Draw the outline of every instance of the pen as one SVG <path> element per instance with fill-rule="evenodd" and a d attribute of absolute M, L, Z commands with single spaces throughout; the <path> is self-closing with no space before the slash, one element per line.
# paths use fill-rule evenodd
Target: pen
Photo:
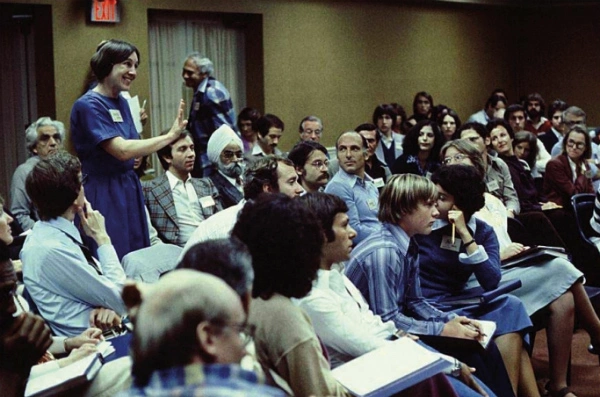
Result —
<path fill-rule="evenodd" d="M 143 102 L 142 107 L 142 109 L 146 109 L 145 108 L 147 102 L 146 98 Z"/>
<path fill-rule="evenodd" d="M 477 332 L 481 337 L 485 337 L 488 336 L 484 333 L 478 328 L 472 324 L 470 323 L 466 324 L 465 325 L 465 326 L 473 331 Z"/>
<path fill-rule="evenodd" d="M 455 243 L 455 230 L 456 228 L 454 223 L 452 223 L 452 229 L 451 242 L 453 246 Z"/>

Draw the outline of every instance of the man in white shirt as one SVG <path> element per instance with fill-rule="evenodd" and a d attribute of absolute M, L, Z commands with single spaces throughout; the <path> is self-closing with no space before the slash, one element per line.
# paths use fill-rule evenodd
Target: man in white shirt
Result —
<path fill-rule="evenodd" d="M 281 139 L 285 126 L 282 120 L 274 114 L 265 114 L 256 121 L 255 125 L 258 133 L 257 136 L 257 143 L 252 149 L 248 158 L 250 160 L 257 157 L 261 157 L 272 154 L 277 155 L 281 155 L 282 153 L 277 147 L 280 139 Z"/>
<path fill-rule="evenodd" d="M 194 144 L 190 132 L 185 132 L 174 142 L 158 151 L 158 156 L 162 165 L 166 171 L 162 176 L 148 182 L 143 182 L 143 191 L 146 205 L 150 214 L 152 224 L 156 229 L 161 240 L 168 243 L 184 246 L 192 233 L 203 221 L 222 209 L 221 199 L 216 188 L 209 178 L 192 178 L 190 174 L 194 166 L 195 156 Z"/>

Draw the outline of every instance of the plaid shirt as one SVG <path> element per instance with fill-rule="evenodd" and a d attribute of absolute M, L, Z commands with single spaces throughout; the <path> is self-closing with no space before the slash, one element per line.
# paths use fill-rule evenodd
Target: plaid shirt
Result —
<path fill-rule="evenodd" d="M 133 387 L 129 390 L 118 395 L 122 396 L 162 396 L 219 397 L 286 396 L 281 390 L 265 385 L 259 384 L 257 376 L 254 372 L 244 370 L 238 365 L 215 364 L 209 365 L 191 364 L 184 367 L 176 367 L 153 372 L 148 384 L 144 387 Z"/>

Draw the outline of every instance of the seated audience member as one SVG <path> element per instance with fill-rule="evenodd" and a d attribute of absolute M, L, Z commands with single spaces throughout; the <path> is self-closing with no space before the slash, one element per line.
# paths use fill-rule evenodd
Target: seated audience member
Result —
<path fill-rule="evenodd" d="M 402 153 L 402 143 L 405 136 L 392 133 L 395 126 L 397 114 L 395 112 L 392 106 L 387 104 L 381 104 L 376 107 L 373 113 L 372 121 L 377 127 L 377 132 L 379 135 L 379 143 L 376 148 L 375 153 L 379 161 L 387 167 L 391 167 L 396 158 L 398 158 Z"/>
<path fill-rule="evenodd" d="M 10 191 L 11 213 L 15 216 L 16 220 L 24 231 L 30 230 L 39 218 L 25 188 L 25 182 L 27 176 L 40 159 L 45 159 L 51 154 L 61 149 L 65 134 L 64 124 L 48 117 L 42 117 L 30 125 L 25 132 L 26 145 L 31 157 L 24 163 L 18 166 L 13 175 Z"/>
<path fill-rule="evenodd" d="M 134 334 L 132 347 L 134 386 L 122 396 L 171 395 L 284 396 L 281 391 L 259 383 L 257 375 L 253 372 L 242 369 L 239 364 L 245 353 L 245 347 L 252 338 L 253 330 L 249 325 L 239 297 L 224 281 L 212 275 L 180 268 L 164 276 L 144 294 L 136 314 Z"/>
<path fill-rule="evenodd" d="M 314 211 L 321 223 L 326 238 L 321 251 L 321 259 L 317 277 L 309 294 L 296 302 L 301 309 L 305 310 L 310 317 L 317 334 L 326 347 L 333 367 L 353 359 L 377 348 L 391 344 L 398 336 L 398 331 L 392 321 L 383 322 L 379 316 L 373 314 L 365 300 L 353 284 L 340 271 L 343 262 L 349 260 L 353 237 L 357 235 L 350 226 L 345 203 L 336 196 L 320 193 L 309 194 L 298 199 Z M 474 396 L 483 394 L 483 390 L 471 375 L 471 369 L 451 357 L 445 356 L 455 364 L 451 368 L 460 371 L 459 379 L 447 378 L 460 396 Z M 399 356 L 398 360 L 405 359 Z"/>
<path fill-rule="evenodd" d="M 525 123 L 526 119 L 524 107 L 518 104 L 514 104 L 509 106 L 504 114 L 503 119 L 512 127 L 514 134 L 525 130 Z M 547 162 L 552 158 L 546 150 L 542 142 L 538 139 L 536 142 L 537 149 L 536 164 L 536 170 L 540 173 L 544 173 Z"/>
<path fill-rule="evenodd" d="M 505 121 L 501 119 L 494 119 L 485 127 L 490 135 L 491 146 L 496 152 L 499 158 L 505 162 L 510 170 L 511 178 L 519 199 L 521 211 L 517 218 L 531 234 L 531 242 L 536 245 L 543 245 L 565 247 L 565 243 L 557 231 L 565 227 L 563 217 L 551 210 L 562 208 L 555 203 L 547 200 L 538 191 L 532 176 L 525 168 L 524 163 L 515 156 L 513 147 L 514 141 L 514 134 L 511 126 Z M 524 130 L 524 133 L 532 134 Z"/>
<path fill-rule="evenodd" d="M 381 190 L 391 175 L 389 168 L 382 163 L 377 157 L 375 153 L 380 141 L 380 136 L 375 125 L 368 123 L 358 125 L 355 129 L 367 142 L 367 158 L 365 162 L 365 171 L 373 180 L 376 187 L 377 187 L 380 192 Z M 405 138 L 403 134 L 401 138 Z"/>
<path fill-rule="evenodd" d="M 410 173 L 426 177 L 430 176 L 439 166 L 439 151 L 444 142 L 444 138 L 436 122 L 428 119 L 419 122 L 408 131 L 403 143 L 403 153 L 394 163 L 391 168 L 392 174 L 399 174 Z"/>
<path fill-rule="evenodd" d="M 489 134 L 484 125 L 477 123 L 464 123 L 457 131 L 454 138 L 467 140 L 476 146 L 484 161 L 485 169 L 485 181 L 488 192 L 500 199 L 507 208 L 509 212 L 509 216 L 513 218 L 520 212 L 520 206 L 518 197 L 513 184 L 509 169 L 505 162 L 498 158 L 490 155 L 487 148 L 490 144 L 490 139 Z"/>
<path fill-rule="evenodd" d="M 416 334 L 449 336 L 477 340 L 480 336 L 477 321 L 453 313 L 443 312 L 435 308 L 424 299 L 420 289 L 418 247 L 413 236 L 431 232 L 431 228 L 439 213 L 436 207 L 437 192 L 432 182 L 425 178 L 412 174 L 394 175 L 382 192 L 379 215 L 382 226 L 379 230 L 373 233 L 353 250 L 345 271 L 347 277 L 356 287 L 367 301 L 373 312 L 379 315 L 383 321 L 393 321 L 396 328 Z M 512 395 L 512 389 L 501 361 L 491 359 L 487 364 L 491 367 L 496 367 L 495 375 L 483 380 L 498 395 Z M 472 365 L 469 359 L 469 352 L 461 352 L 459 359 Z"/>
<path fill-rule="evenodd" d="M 597 346 L 600 324 L 583 286 L 583 274 L 566 260 L 559 258 L 549 260 L 532 259 L 530 265 L 508 268 L 501 268 L 502 280 L 521 279 L 522 287 L 510 293 L 521 299 L 529 315 L 543 316 L 547 318 L 549 324 L 547 329 L 549 358 L 552 366 L 551 379 L 556 385 L 565 384 L 567 367 L 573 327 L 573 310 L 582 327 L 587 330 L 591 337 L 593 346 Z M 506 210 L 502 203 L 492 195 L 485 193 L 485 206 L 473 215 L 492 226 L 498 240 L 501 260 L 508 259 L 526 249 L 522 244 L 512 242 L 508 234 Z M 442 155 L 453 160 L 448 164 L 462 164 L 474 166 L 480 176 L 483 172 L 482 156 L 467 143 L 460 141 L 455 141 L 442 148 Z M 452 196 L 454 203 L 460 202 L 467 207 L 472 200 L 463 184 L 446 185 L 445 191 Z M 472 275 L 466 285 L 467 288 L 478 286 L 477 278 Z M 454 160 L 458 153 L 466 154 L 459 160 Z M 552 386 L 553 389 L 560 390 L 560 386 Z"/>
<path fill-rule="evenodd" d="M 436 121 L 446 141 L 451 140 L 457 128 L 461 127 L 461 121 L 457 113 L 453 110 L 449 108 L 446 108 L 439 113 L 436 118 Z"/>
<path fill-rule="evenodd" d="M 503 111 L 508 105 L 505 95 L 496 94 L 492 94 L 487 100 L 484 109 L 481 110 L 475 113 L 468 118 L 467 123 L 477 123 L 485 125 L 494 118 L 499 117 L 497 112 Z"/>
<path fill-rule="evenodd" d="M 558 141 L 562 139 L 564 131 L 565 130 L 562 118 L 563 113 L 568 107 L 567 103 L 561 100 L 556 100 L 548 107 L 548 118 L 551 124 L 550 129 L 545 134 L 541 134 L 538 136 L 539 140 L 543 143 L 547 151 L 551 153 L 554 146 Z"/>
<path fill-rule="evenodd" d="M 141 181 L 144 176 L 145 176 L 147 167 L 148 167 L 148 156 L 140 156 L 142 157 L 138 157 L 134 158 L 134 163 L 133 167 L 136 174 Z"/>
<path fill-rule="evenodd" d="M 180 256 L 180 261 L 187 250 L 197 243 L 213 239 L 228 238 L 241 210 L 247 201 L 254 200 L 260 193 L 282 193 L 290 197 L 296 197 L 305 192 L 298 182 L 298 175 L 292 162 L 283 156 L 270 155 L 254 160 L 244 172 L 244 199 L 234 206 L 220 212 L 203 222 L 194 232 L 185 246 Z"/>
<path fill-rule="evenodd" d="M 570 131 L 573 126 L 578 125 L 586 129 L 587 121 L 587 116 L 585 112 L 580 108 L 576 106 L 571 106 L 563 111 L 562 116 L 562 120 L 563 134 L 554 145 L 550 153 L 553 158 L 557 156 L 563 152 L 563 143 L 562 145 L 563 138 L 568 131 Z"/>
<path fill-rule="evenodd" d="M 56 335 L 72 336 L 81 333 L 91 325 L 103 329 L 120 324 L 121 315 L 125 313 L 125 306 L 119 294 L 126 278 L 105 226 L 104 217 L 92 208 L 84 194 L 84 184 L 86 176 L 81 174 L 81 164 L 77 158 L 65 152 L 58 152 L 37 164 L 26 179 L 26 189 L 36 208 L 41 219 L 27 238 L 21 253 L 24 283 L 41 314 Z M 90 252 L 82 243 L 80 234 L 73 222 L 78 214 L 83 232 L 97 243 L 99 260 L 91 256 Z"/>
<path fill-rule="evenodd" d="M 282 155 L 282 153 L 277 147 L 285 127 L 283 121 L 273 114 L 266 114 L 254 121 L 253 125 L 257 132 L 257 140 L 251 151 L 246 153 L 247 160 L 252 160 L 256 157 L 263 157 L 267 155 Z"/>
<path fill-rule="evenodd" d="M 434 107 L 434 102 L 432 96 L 428 93 L 424 91 L 416 93 L 413 102 L 413 115 L 407 120 L 412 126 L 416 125 L 420 121 L 427 119 L 431 119 L 432 115 L 432 111 Z"/>
<path fill-rule="evenodd" d="M 246 167 L 242 149 L 242 141 L 232 129 L 226 125 L 222 125 L 213 133 L 209 139 L 207 147 L 207 155 L 212 164 L 215 169 L 209 177 L 218 191 L 224 208 L 228 208 L 238 203 L 243 199 L 243 185 L 241 177 Z"/>
<path fill-rule="evenodd" d="M 537 143 L 538 139 L 535 135 L 527 131 L 521 131 L 514 134 L 513 145 L 514 154 L 521 162 L 526 171 L 528 172 L 535 181 L 539 181 L 541 183 L 535 185 L 537 190 L 539 185 L 539 192 L 541 192 L 542 175 L 538 171 L 536 167 L 536 159 L 538 151 Z"/>
<path fill-rule="evenodd" d="M 313 141 L 319 143 L 323 133 L 323 124 L 320 118 L 312 115 L 306 117 L 302 119 L 299 125 L 299 132 L 300 142 L 305 141 Z"/>
<path fill-rule="evenodd" d="M 307 315 L 292 303 L 291 298 L 302 298 L 309 292 L 318 269 L 323 236 L 318 219 L 304 204 L 283 195 L 277 194 L 261 196 L 245 205 L 231 234 L 246 244 L 251 254 L 255 276 L 248 322 L 256 327 L 255 340 L 257 356 L 267 373 L 272 370 L 287 383 L 296 396 L 320 395 L 336 396 L 348 394 L 332 375 L 323 349 Z"/>
<path fill-rule="evenodd" d="M 245 107 L 247 108 L 242 109 L 237 118 L 237 127 L 241 134 L 241 138 L 243 143 L 243 153 L 251 152 L 253 148 L 257 141 L 257 132 L 256 128 L 255 123 L 261 116 L 260 112 L 256 109 L 249 107 Z"/>
<path fill-rule="evenodd" d="M 552 126 L 551 122 L 544 117 L 545 110 L 545 102 L 539 93 L 533 93 L 528 95 L 524 106 L 527 114 L 527 118 L 525 121 L 524 129 L 537 135 L 549 132 Z"/>
<path fill-rule="evenodd" d="M 41 317 L 23 311 L 15 317 L 17 310 L 15 297 L 17 286 L 17 279 L 14 268 L 10 259 L 6 242 L 13 241 L 7 226 L 6 214 L 3 212 L 0 223 L 0 271 L 0 389 L 5 397 L 16 397 L 23 396 L 26 382 L 30 374 L 31 369 L 44 355 L 52 343 L 52 339 L 50 330 Z"/>
<path fill-rule="evenodd" d="M 469 277 L 475 276 L 477 285 L 481 285 L 485 291 L 496 288 L 500 279 L 520 279 L 524 285 L 523 290 L 517 289 L 513 294 L 527 301 L 527 313 L 532 314 L 548 305 L 550 314 L 548 332 L 551 363 L 551 380 L 549 387 L 553 394 L 565 390 L 568 360 L 573 326 L 574 294 L 587 295 L 579 282 L 583 275 L 567 262 L 548 261 L 543 271 L 536 266 L 513 269 L 503 272 L 500 267 L 500 261 L 504 252 L 500 250 L 497 237 L 491 225 L 474 218 L 473 214 L 485 206 L 484 190 L 481 171 L 471 165 L 458 164 L 443 167 L 432 177 L 439 191 L 438 206 L 440 218 L 434 225 L 432 235 L 419 237 L 421 264 L 420 278 L 424 296 L 435 301 L 437 307 L 444 308 L 444 297 L 461 294 Z M 518 331 L 529 322 L 524 318 L 520 318 L 515 308 L 507 311 L 500 301 L 508 299 L 509 295 L 504 295 L 483 306 L 478 305 L 474 308 L 480 318 L 497 321 L 496 341 L 501 350 L 514 387 L 518 384 L 526 390 L 537 390 L 527 354 L 520 352 L 514 344 L 521 339 L 514 334 L 503 333 L 509 330 Z M 595 324 L 585 321 L 594 328 L 595 335 L 600 335 L 600 323 L 591 309 L 591 313 L 586 313 L 586 320 L 596 319 Z M 442 244 L 442 240 L 450 236 L 452 227 L 456 227 L 456 244 Z M 473 306 L 458 308 L 458 313 L 471 313 Z M 509 249 L 521 250 L 522 246 L 516 245 Z M 511 336 L 515 336 L 512 342 L 507 342 Z M 588 299 L 587 306 L 592 307 Z"/>
<path fill-rule="evenodd" d="M 378 229 L 380 225 L 377 219 L 377 215 L 379 194 L 373 180 L 365 171 L 365 164 L 367 157 L 367 144 L 364 138 L 358 133 L 352 131 L 341 134 L 336 141 L 337 157 L 341 168 L 326 186 L 325 192 L 336 195 L 344 200 L 349 209 L 350 225 L 357 233 L 354 243 L 360 242 L 373 232 Z"/>
<path fill-rule="evenodd" d="M 146 206 L 149 212 L 152 224 L 156 229 L 162 242 L 183 246 L 200 223 L 222 209 L 221 199 L 216 188 L 209 178 L 193 178 L 190 173 L 193 169 L 196 156 L 192 136 L 186 130 L 179 138 L 159 150 L 157 154 L 165 172 L 161 177 L 143 183 L 143 192 Z"/>
<path fill-rule="evenodd" d="M 408 118 L 404 107 L 397 103 L 390 103 L 390 105 L 394 110 L 396 114 L 396 119 L 395 126 L 393 130 L 396 133 L 402 136 L 406 134 L 409 128 L 410 130 L 410 125 L 407 126 L 407 120 Z"/>
<path fill-rule="evenodd" d="M 288 159 L 292 161 L 298 174 L 298 180 L 300 184 L 306 192 L 314 192 L 323 190 L 329 179 L 329 174 L 328 169 L 329 163 L 327 149 L 316 141 L 310 140 L 302 141 L 295 145 L 288 154 Z"/>

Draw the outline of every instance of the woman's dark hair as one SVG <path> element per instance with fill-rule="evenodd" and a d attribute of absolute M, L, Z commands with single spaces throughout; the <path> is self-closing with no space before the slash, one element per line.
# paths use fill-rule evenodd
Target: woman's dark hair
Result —
<path fill-rule="evenodd" d="M 515 134 L 512 145 L 513 145 L 513 149 L 519 144 L 525 142 L 529 144 L 529 154 L 525 160 L 532 170 L 535 165 L 536 159 L 539 150 L 537 144 L 538 139 L 534 134 L 528 131 L 521 131 Z"/>
<path fill-rule="evenodd" d="M 434 144 L 429 156 L 429 160 L 438 162 L 440 150 L 444 143 L 443 135 L 437 123 L 428 119 L 420 121 L 408 131 L 403 142 L 403 153 L 411 155 L 417 155 L 420 149 L 418 144 L 419 134 L 422 129 L 427 126 L 431 126 L 434 136 Z"/>
<path fill-rule="evenodd" d="M 481 175 L 474 166 L 459 164 L 453 165 L 446 165 L 439 168 L 432 176 L 432 182 L 439 185 L 448 193 L 454 196 L 454 203 L 463 213 L 466 221 L 468 221 L 474 213 L 481 209 L 485 204 L 484 194 L 486 190 L 486 186 Z"/>
<path fill-rule="evenodd" d="M 394 129 L 396 125 L 396 121 L 397 113 L 391 105 L 387 104 L 380 104 L 374 110 L 372 118 L 373 124 L 378 125 L 378 120 L 381 116 L 386 115 L 390 116 L 392 120 L 392 129 Z"/>
<path fill-rule="evenodd" d="M 418 120 L 419 119 L 419 115 L 417 111 L 417 105 L 419 97 L 424 97 L 428 99 L 430 103 L 430 109 L 433 110 L 434 106 L 434 102 L 432 96 L 432 95 L 427 92 L 423 91 L 416 93 L 413 102 L 413 117 Z M 422 116 L 420 117 L 424 117 L 426 116 Z"/>
<path fill-rule="evenodd" d="M 302 298 L 310 292 L 319 267 L 322 247 L 324 240 L 320 222 L 314 213 L 303 203 L 280 193 L 261 194 L 257 199 L 245 204 L 233 229 L 232 236 L 239 238 L 248 248 L 252 256 L 255 277 L 252 296 L 267 299 L 278 293 L 289 298 Z"/>
<path fill-rule="evenodd" d="M 453 118 L 456 124 L 456 129 L 460 128 L 462 124 L 460 119 L 458 115 L 453 109 L 449 108 L 446 108 L 437 113 L 436 121 L 439 127 L 441 128 L 443 121 L 446 116 L 449 116 Z"/>
<path fill-rule="evenodd" d="M 134 45 L 124 41 L 111 39 L 98 46 L 96 52 L 92 57 L 90 63 L 91 68 L 98 81 L 101 81 L 110 74 L 114 65 L 126 61 L 131 54 L 135 52 L 138 58 L 138 63 L 142 61 L 138 50 Z"/>
<path fill-rule="evenodd" d="M 489 133 L 487 132 L 486 127 L 482 124 L 478 122 L 468 122 L 461 125 L 455 132 L 452 138 L 455 139 L 461 139 L 461 132 L 468 130 L 473 130 L 479 134 L 484 140 L 489 137 Z"/>
<path fill-rule="evenodd" d="M 318 192 L 308 193 L 296 199 L 298 200 L 306 205 L 315 213 L 321 224 L 324 233 L 328 242 L 331 242 L 335 240 L 335 236 L 332 228 L 335 216 L 339 213 L 344 213 L 348 212 L 348 208 L 344 200 L 334 195 Z"/>
<path fill-rule="evenodd" d="M 514 139 L 514 133 L 513 129 L 508 122 L 503 119 L 497 118 L 490 120 L 486 126 L 486 129 L 489 137 L 491 134 L 492 130 L 500 126 L 504 127 L 509 135 L 511 139 Z"/>
<path fill-rule="evenodd" d="M 257 109 L 249 107 L 245 107 L 247 108 L 242 109 L 238 115 L 237 120 L 237 126 L 240 131 L 242 130 L 241 125 L 241 121 L 244 120 L 250 120 L 252 123 L 252 130 L 256 132 L 255 123 L 261 116 L 260 112 Z"/>

